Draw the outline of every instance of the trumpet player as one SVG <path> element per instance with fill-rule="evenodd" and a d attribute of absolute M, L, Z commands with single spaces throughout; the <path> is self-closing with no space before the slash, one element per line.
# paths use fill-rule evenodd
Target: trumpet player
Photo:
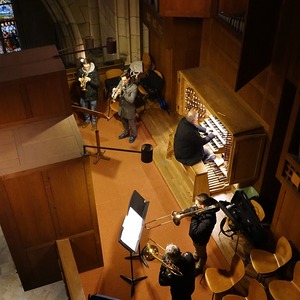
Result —
<path fill-rule="evenodd" d="M 186 252 L 182 254 L 178 246 L 172 243 L 167 245 L 163 259 L 164 261 L 173 263 L 179 269 L 183 276 L 176 275 L 163 265 L 161 265 L 159 276 L 159 284 L 162 286 L 170 286 L 170 290 L 172 298 L 172 300 L 190 300 L 195 288 L 195 279 L 194 275 L 195 269 L 195 263 L 191 252 Z"/>
<path fill-rule="evenodd" d="M 193 209 L 206 208 L 212 205 L 216 205 L 216 209 L 208 210 L 198 214 L 197 213 L 192 216 L 189 231 L 189 235 L 192 239 L 195 250 L 193 257 L 196 262 L 195 273 L 195 277 L 202 273 L 207 260 L 207 245 L 209 241 L 212 232 L 216 223 L 216 213 L 219 209 L 217 204 L 218 202 L 203 192 L 195 197 L 195 206 L 188 209 Z"/>
<path fill-rule="evenodd" d="M 118 95 L 119 99 L 119 108 L 118 113 L 121 119 L 124 130 L 122 134 L 117 138 L 123 139 L 129 136 L 129 143 L 133 143 L 137 137 L 136 116 L 136 112 L 135 101 L 137 94 L 137 85 L 131 81 L 131 77 L 128 71 L 121 75 L 122 84 L 115 89 L 113 89 L 113 94 Z"/>
<path fill-rule="evenodd" d="M 89 60 L 90 59 L 85 58 L 80 60 L 81 64 L 81 69 L 80 67 L 77 74 L 77 78 L 80 83 L 81 90 L 80 95 L 80 103 L 81 107 L 89 109 L 95 111 L 97 106 L 98 98 L 98 89 L 100 86 L 100 81 L 97 69 L 94 63 Z M 84 123 L 82 124 L 82 128 L 86 128 L 91 121 L 92 125 L 91 130 L 96 130 L 96 116 L 91 116 L 86 112 L 84 115 Z"/>

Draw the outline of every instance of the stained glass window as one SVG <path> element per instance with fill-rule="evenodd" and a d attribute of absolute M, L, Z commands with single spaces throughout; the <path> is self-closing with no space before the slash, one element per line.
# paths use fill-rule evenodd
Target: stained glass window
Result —
<path fill-rule="evenodd" d="M 21 47 L 18 33 L 13 9 L 12 4 L 12 0 L 0 0 L 0 29 L 1 27 L 0 34 L 0 54 L 13 52 L 22 50 L 21 49 Z"/>

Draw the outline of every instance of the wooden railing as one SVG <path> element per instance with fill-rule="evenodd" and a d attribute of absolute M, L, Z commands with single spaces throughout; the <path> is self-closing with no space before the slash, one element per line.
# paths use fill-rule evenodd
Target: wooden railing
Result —
<path fill-rule="evenodd" d="M 60 263 L 61 269 L 63 275 L 63 279 L 65 283 L 68 295 L 70 300 L 84 300 L 86 299 L 84 291 L 81 283 L 80 278 L 70 242 L 70 241 L 67 237 L 66 239 L 56 240 Z"/>

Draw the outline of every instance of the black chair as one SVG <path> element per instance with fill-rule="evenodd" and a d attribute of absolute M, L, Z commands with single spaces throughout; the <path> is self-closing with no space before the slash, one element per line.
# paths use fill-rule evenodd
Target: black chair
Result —
<path fill-rule="evenodd" d="M 161 72 L 157 70 L 150 70 L 147 75 L 146 77 L 140 79 L 140 84 L 147 92 L 149 100 L 150 99 L 157 100 L 159 103 L 161 108 L 164 110 L 168 111 L 168 105 L 165 100 L 161 97 L 161 91 L 163 87 L 164 81 L 164 80 L 163 76 Z"/>

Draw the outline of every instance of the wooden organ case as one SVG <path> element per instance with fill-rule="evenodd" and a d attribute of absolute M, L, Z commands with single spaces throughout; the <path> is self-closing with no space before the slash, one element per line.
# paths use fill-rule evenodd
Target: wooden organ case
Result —
<path fill-rule="evenodd" d="M 178 114 L 184 116 L 190 108 L 196 108 L 199 112 L 199 123 L 205 127 L 217 132 L 217 137 L 212 140 L 208 145 L 216 155 L 216 159 L 212 162 L 205 164 L 207 170 L 210 192 L 213 193 L 223 191 L 230 188 L 231 184 L 237 184 L 241 187 L 253 184 L 258 177 L 263 154 L 266 135 L 262 126 L 250 111 L 243 104 L 239 96 L 224 83 L 221 78 L 208 69 L 202 68 L 194 68 L 178 71 L 178 89 L 176 103 L 176 109 Z"/>

